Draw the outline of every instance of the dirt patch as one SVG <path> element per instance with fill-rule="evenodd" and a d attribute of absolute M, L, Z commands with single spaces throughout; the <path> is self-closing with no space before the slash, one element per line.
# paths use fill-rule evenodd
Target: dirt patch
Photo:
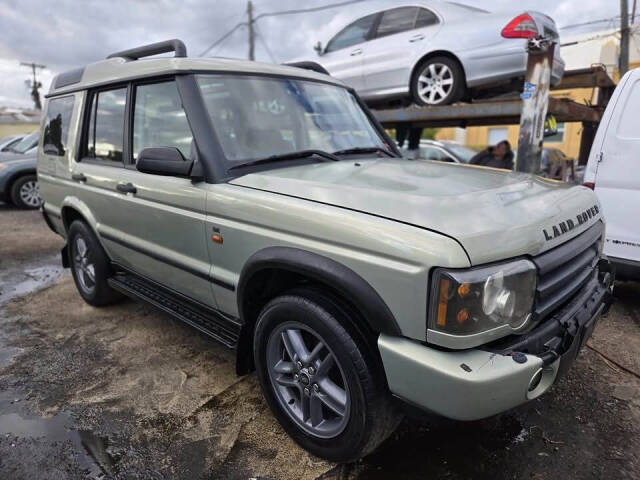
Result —
<path fill-rule="evenodd" d="M 64 244 L 63 239 L 52 232 L 46 224 L 39 210 L 23 210 L 0 202 L 0 271 L 4 262 L 18 262 L 59 252 Z"/>

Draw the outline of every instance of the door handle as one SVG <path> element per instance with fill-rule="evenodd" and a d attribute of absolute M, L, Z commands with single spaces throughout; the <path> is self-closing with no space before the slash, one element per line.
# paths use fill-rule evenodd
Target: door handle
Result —
<path fill-rule="evenodd" d="M 352 56 L 354 56 L 362 54 L 362 49 L 357 49 L 353 51 L 349 54 Z"/>
<path fill-rule="evenodd" d="M 116 188 L 119 192 L 124 193 L 129 193 L 134 194 L 137 192 L 137 188 L 132 184 L 131 183 L 127 183 L 125 184 L 121 183 L 116 185 Z"/>
<path fill-rule="evenodd" d="M 409 43 L 410 41 L 411 43 L 423 40 L 426 37 L 422 34 L 419 34 L 414 36 L 409 39 Z"/>
<path fill-rule="evenodd" d="M 86 177 L 83 173 L 73 173 L 71 176 L 72 180 L 80 182 L 86 182 L 87 178 Z"/>

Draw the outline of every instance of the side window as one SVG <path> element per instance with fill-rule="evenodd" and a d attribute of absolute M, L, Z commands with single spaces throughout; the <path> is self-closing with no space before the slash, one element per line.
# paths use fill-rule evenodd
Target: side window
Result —
<path fill-rule="evenodd" d="M 439 23 L 438 17 L 431 11 L 424 8 L 419 8 L 418 14 L 416 19 L 415 28 L 424 28 L 429 26 L 434 25 Z"/>
<path fill-rule="evenodd" d="M 61 156 L 65 156 L 67 149 L 67 144 L 70 121 L 74 105 L 74 97 L 71 96 L 50 99 L 48 103 L 45 125 L 43 132 L 43 152 L 48 155 Z"/>
<path fill-rule="evenodd" d="M 85 153 L 86 157 L 122 164 L 123 160 L 123 145 L 126 98 L 126 87 L 113 90 L 96 92 L 92 98 L 90 116 L 86 137 Z"/>
<path fill-rule="evenodd" d="M 185 159 L 189 159 L 191 154 L 192 133 L 187 120 L 176 85 L 174 81 L 136 86 L 135 94 L 135 104 L 133 130 L 133 158 L 136 159 L 141 150 L 148 147 L 174 147 L 179 149 Z"/>
<path fill-rule="evenodd" d="M 418 11 L 418 7 L 401 7 L 388 10 L 383 13 L 380 23 L 377 29 L 377 38 L 382 37 L 410 30 L 414 28 Z"/>
<path fill-rule="evenodd" d="M 328 44 L 325 51 L 328 52 L 334 51 L 364 42 L 368 39 L 369 32 L 373 24 L 377 14 L 372 14 L 357 20 L 345 28 L 331 39 Z"/>

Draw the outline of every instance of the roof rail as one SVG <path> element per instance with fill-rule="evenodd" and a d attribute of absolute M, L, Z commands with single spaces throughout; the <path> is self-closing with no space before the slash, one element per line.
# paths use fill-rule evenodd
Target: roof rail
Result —
<path fill-rule="evenodd" d="M 141 58 L 169 52 L 175 52 L 175 57 L 187 57 L 187 52 L 185 44 L 180 39 L 172 39 L 164 41 L 133 48 L 110 54 L 107 59 L 119 57 L 129 60 L 136 60 Z"/>

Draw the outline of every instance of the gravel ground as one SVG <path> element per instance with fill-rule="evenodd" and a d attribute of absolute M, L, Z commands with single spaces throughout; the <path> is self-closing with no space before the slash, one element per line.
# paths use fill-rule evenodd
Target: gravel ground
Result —
<path fill-rule="evenodd" d="M 590 342 L 566 377 L 542 398 L 507 413 L 483 421 L 463 423 L 422 415 L 411 416 L 379 450 L 356 464 L 337 466 L 310 456 L 291 441 L 274 420 L 262 398 L 255 376 L 235 377 L 233 354 L 194 330 L 145 305 L 129 301 L 101 310 L 86 305 L 77 294 L 70 274 L 58 268 L 62 241 L 48 229 L 37 212 L 19 211 L 0 204 L 0 478 L 14 479 L 137 478 L 234 478 L 333 479 L 420 478 L 487 479 L 640 478 L 640 380 L 632 372 L 640 373 L 640 283 L 620 283 L 615 287 L 618 301 L 607 318 L 600 322 Z"/>

